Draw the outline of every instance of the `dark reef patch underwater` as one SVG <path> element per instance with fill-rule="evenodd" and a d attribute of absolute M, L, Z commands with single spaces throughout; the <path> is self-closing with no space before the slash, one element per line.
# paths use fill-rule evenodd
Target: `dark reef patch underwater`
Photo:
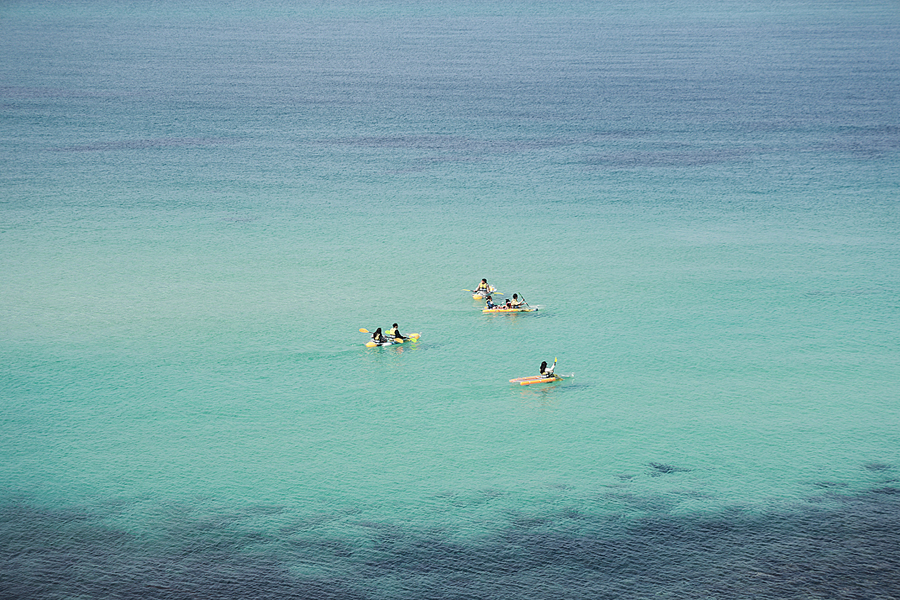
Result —
<path fill-rule="evenodd" d="M 39 510 L 23 502 L 7 502 L 0 510 L 0 598 L 264 599 L 268 598 L 339 599 L 417 598 L 553 599 L 651 598 L 814 598 L 887 599 L 900 596 L 900 488 L 881 487 L 856 495 L 828 495 L 826 501 L 808 502 L 759 514 L 733 508 L 716 514 L 678 515 L 660 511 L 638 519 L 590 516 L 568 508 L 548 518 L 513 518 L 506 527 L 471 542 L 454 541 L 439 530 L 363 522 L 358 536 L 349 540 L 321 532 L 321 521 L 305 520 L 269 530 L 247 525 L 246 519 L 285 514 L 279 507 L 250 508 L 243 514 L 202 516 L 188 508 L 168 508 L 148 535 L 113 528 L 107 519 L 122 507 L 93 510 Z"/>

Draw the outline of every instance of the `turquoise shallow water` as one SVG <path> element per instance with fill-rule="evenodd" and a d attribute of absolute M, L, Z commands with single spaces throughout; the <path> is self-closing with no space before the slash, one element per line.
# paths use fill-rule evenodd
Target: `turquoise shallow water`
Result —
<path fill-rule="evenodd" d="M 892 597 L 896 590 L 900 345 L 898 202 L 898 11 L 892 3 L 749 5 L 539 3 L 449 6 L 421 3 L 218 6 L 194 3 L 143 8 L 92 3 L 5 4 L 0 22 L 0 191 L 0 394 L 4 406 L 0 437 L 0 588 L 7 597 L 122 597 L 498 598 L 699 597 Z M 528 315 L 484 315 L 467 292 L 483 277 L 541 308 Z M 424 334 L 417 344 L 367 350 L 361 328 L 389 327 Z M 548 387 L 509 385 L 554 356 L 570 379 Z"/>

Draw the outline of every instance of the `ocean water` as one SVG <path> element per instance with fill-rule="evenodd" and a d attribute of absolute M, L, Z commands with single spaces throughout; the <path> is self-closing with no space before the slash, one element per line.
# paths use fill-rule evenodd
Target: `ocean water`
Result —
<path fill-rule="evenodd" d="M 208 2 L 4 1 L 0 16 L 0 598 L 516 598 L 898 598 L 900 589 L 900 5 L 892 1 L 684 2 Z M 485 315 L 468 292 L 481 278 L 541 309 L 531 314 Z M 365 332 L 394 323 L 423 337 L 416 343 L 369 350 Z M 510 385 L 553 358 L 570 378 L 552 385 Z"/>

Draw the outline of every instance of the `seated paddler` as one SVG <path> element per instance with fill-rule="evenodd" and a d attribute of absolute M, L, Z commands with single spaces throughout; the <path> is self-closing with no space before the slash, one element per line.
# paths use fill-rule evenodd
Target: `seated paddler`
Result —
<path fill-rule="evenodd" d="M 402 340 L 406 340 L 409 338 L 404 337 L 399 331 L 398 324 L 393 322 L 391 329 L 388 330 L 387 335 L 390 338 Z"/>
<path fill-rule="evenodd" d="M 546 361 L 542 361 L 540 368 L 540 375 L 544 378 L 550 378 L 554 377 L 554 372 L 556 363 L 548 367 L 548 363 Z"/>

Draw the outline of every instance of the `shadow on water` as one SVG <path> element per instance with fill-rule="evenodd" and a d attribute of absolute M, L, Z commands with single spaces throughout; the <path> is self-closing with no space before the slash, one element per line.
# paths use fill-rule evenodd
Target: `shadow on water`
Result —
<path fill-rule="evenodd" d="M 690 469 L 657 462 L 651 462 L 649 465 L 653 471 L 651 472 L 651 476 L 658 476 L 668 474 L 684 472 L 690 472 Z"/>
<path fill-rule="evenodd" d="M 22 501 L 7 502 L 0 511 L 0 598 L 140 598 L 144 599 L 269 598 L 363 599 L 388 598 L 665 598 L 900 598 L 900 488 L 887 486 L 854 495 L 831 495 L 829 503 L 802 503 L 760 514 L 738 509 L 689 516 L 673 514 L 667 504 L 644 503 L 652 509 L 639 519 L 591 515 L 568 507 L 542 516 L 512 515 L 506 524 L 472 541 L 460 541 L 435 528 L 372 522 L 358 522 L 351 537 L 324 533 L 323 520 L 272 529 L 247 524 L 254 518 L 285 514 L 283 507 L 267 506 L 215 517 L 171 506 L 152 530 L 152 539 L 110 526 L 107 518 L 122 508 L 105 506 L 91 510 L 38 509 Z M 872 465 L 869 470 L 885 470 L 888 466 Z"/>

